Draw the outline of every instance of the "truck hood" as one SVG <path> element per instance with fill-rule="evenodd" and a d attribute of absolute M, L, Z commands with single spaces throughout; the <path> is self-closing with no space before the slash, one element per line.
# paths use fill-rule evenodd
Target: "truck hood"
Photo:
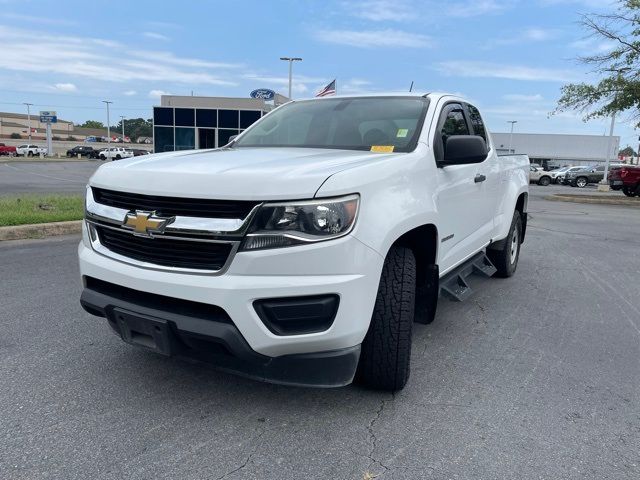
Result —
<path fill-rule="evenodd" d="M 229 149 L 171 152 L 163 153 L 113 162 L 100 167 L 89 181 L 92 186 L 141 194 L 200 198 L 262 200 L 312 198 L 324 181 L 334 173 L 365 163 L 374 163 L 400 154 L 384 154 L 359 151 L 300 148 L 240 148 Z"/>

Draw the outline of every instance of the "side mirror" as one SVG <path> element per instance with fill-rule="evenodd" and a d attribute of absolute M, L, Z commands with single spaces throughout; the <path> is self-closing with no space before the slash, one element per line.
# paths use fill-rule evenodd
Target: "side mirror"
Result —
<path fill-rule="evenodd" d="M 482 137 L 474 135 L 455 135 L 447 138 L 445 149 L 444 161 L 439 162 L 440 166 L 482 163 L 487 157 L 488 152 L 486 144 Z"/>

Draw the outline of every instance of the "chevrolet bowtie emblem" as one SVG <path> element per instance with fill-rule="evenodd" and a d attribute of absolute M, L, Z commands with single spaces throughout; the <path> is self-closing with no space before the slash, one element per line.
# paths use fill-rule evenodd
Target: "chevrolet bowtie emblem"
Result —
<path fill-rule="evenodd" d="M 175 217 L 164 218 L 156 216 L 155 212 L 135 211 L 127 214 L 123 222 L 123 227 L 129 229 L 133 230 L 134 234 L 138 235 L 151 237 L 155 233 L 163 233 L 165 227 L 173 221 Z"/>

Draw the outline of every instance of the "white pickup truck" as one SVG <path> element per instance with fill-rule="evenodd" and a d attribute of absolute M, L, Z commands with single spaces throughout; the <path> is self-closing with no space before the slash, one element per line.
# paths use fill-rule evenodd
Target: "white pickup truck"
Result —
<path fill-rule="evenodd" d="M 31 144 L 24 144 L 16 147 L 16 155 L 19 156 L 29 156 L 27 157 L 37 156 L 41 154 L 47 155 L 48 151 L 46 147 L 43 147 Z"/>
<path fill-rule="evenodd" d="M 83 290 L 80 303 L 88 313 L 103 317 L 124 341 L 167 355 L 183 355 L 208 361 L 225 370 L 276 383 L 328 387 L 346 385 L 355 379 L 370 387 L 394 391 L 402 388 L 409 378 L 413 321 L 428 323 L 433 320 L 439 295 L 461 301 L 470 291 L 465 279 L 471 273 L 509 277 L 515 272 L 526 231 L 529 163 L 527 156 L 498 156 L 478 110 L 460 97 L 442 94 L 392 94 L 292 101 L 270 112 L 225 147 L 215 150 L 168 152 L 104 165 L 95 172 L 87 188 L 85 220 L 79 254 Z"/>

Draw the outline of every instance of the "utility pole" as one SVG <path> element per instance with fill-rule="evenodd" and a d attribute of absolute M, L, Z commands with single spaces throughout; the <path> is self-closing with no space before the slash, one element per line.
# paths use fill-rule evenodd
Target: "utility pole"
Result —
<path fill-rule="evenodd" d="M 111 140 L 110 129 L 109 105 L 114 102 L 111 101 L 103 100 L 102 102 L 106 104 L 107 115 L 107 119 L 108 147 L 110 147 Z"/>
<path fill-rule="evenodd" d="M 31 135 L 31 121 L 30 110 L 30 106 L 34 106 L 33 105 L 32 103 L 26 103 L 22 103 L 27 106 L 28 126 L 28 141 L 30 145 L 32 140 Z"/>
<path fill-rule="evenodd" d="M 294 61 L 302 61 L 302 58 L 298 57 L 280 57 L 280 60 L 289 62 L 289 68 L 288 89 L 288 96 L 290 100 L 292 97 L 292 66 Z"/>
<path fill-rule="evenodd" d="M 509 141 L 509 154 L 511 154 L 512 145 L 512 141 L 514 129 L 514 125 L 518 122 L 513 120 L 512 121 L 508 121 L 506 122 L 511 124 L 511 127 Z"/>
<path fill-rule="evenodd" d="M 121 118 L 122 136 L 122 141 L 124 147 L 125 139 L 125 132 L 124 121 L 125 117 L 121 115 L 120 118 Z"/>

